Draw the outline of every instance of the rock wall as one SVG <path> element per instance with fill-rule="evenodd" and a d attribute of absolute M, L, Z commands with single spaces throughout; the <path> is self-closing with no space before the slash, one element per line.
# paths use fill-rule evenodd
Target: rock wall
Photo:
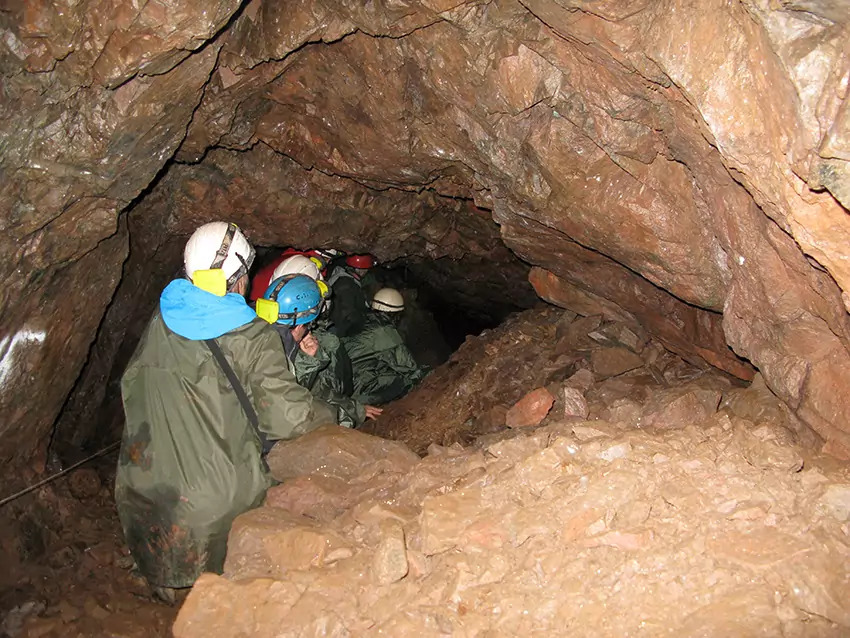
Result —
<path fill-rule="evenodd" d="M 119 223 L 119 214 L 147 187 L 177 147 L 217 60 L 218 46 L 206 42 L 228 22 L 239 3 L 233 0 L 202 4 L 189 1 L 135 5 L 97 0 L 8 3 L 0 14 L 0 70 L 4 92 L 0 105 L 0 157 L 2 220 L 0 279 L 0 358 L 0 461 L 8 470 L 44 448 L 52 425 L 86 359 L 87 352 L 117 284 L 127 252 L 126 224 Z"/>
<path fill-rule="evenodd" d="M 120 276 L 128 245 L 120 214 L 139 198 L 135 212 L 176 238 L 200 221 L 231 214 L 263 243 L 343 242 L 345 247 L 373 246 L 385 258 L 403 253 L 403 238 L 418 236 L 417 250 L 440 254 L 458 247 L 441 230 L 472 201 L 500 224 L 506 245 L 535 267 L 534 283 L 543 297 L 579 310 L 589 299 L 635 316 L 690 361 L 702 360 L 747 379 L 756 365 L 770 388 L 841 453 L 850 450 L 850 407 L 840 399 L 850 384 L 848 162 L 850 158 L 847 15 L 834 3 L 822 1 L 625 0 L 407 1 L 387 5 L 350 0 L 289 3 L 181 0 L 135 6 L 91 0 L 79 3 L 28 3 L 0 13 L 0 68 L 4 85 L 0 201 L 4 203 L 1 277 L 0 461 L 28 457 L 41 448 L 82 366 Z M 483 257 L 492 249 L 466 243 L 462 251 Z M 146 192 L 165 166 L 168 173 Z"/>

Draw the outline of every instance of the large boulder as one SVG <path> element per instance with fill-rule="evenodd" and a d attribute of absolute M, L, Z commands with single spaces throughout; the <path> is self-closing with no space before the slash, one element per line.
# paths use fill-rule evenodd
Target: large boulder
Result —
<path fill-rule="evenodd" d="M 313 475 L 346 481 L 350 481 L 369 467 L 375 473 L 382 472 L 406 473 L 419 462 L 419 457 L 402 444 L 343 427 L 328 424 L 312 431 L 292 441 L 277 443 L 268 455 L 267 460 L 272 475 L 280 482 L 300 476 Z"/>

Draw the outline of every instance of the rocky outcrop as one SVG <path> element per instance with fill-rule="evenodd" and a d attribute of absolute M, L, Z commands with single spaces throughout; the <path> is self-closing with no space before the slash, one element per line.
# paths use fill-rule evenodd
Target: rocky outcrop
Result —
<path fill-rule="evenodd" d="M 492 3 L 410 0 L 389 6 L 356 2 L 185 1 L 128 8 L 119 3 L 29 4 L 1 14 L 0 62 L 4 87 L 0 200 L 4 205 L 0 299 L 3 323 L 0 458 L 27 457 L 43 443 L 84 361 L 119 278 L 128 249 L 119 214 L 138 200 L 134 213 L 178 237 L 200 221 L 231 214 L 262 244 L 336 243 L 349 248 L 372 247 L 384 259 L 403 254 L 489 256 L 493 245 L 451 239 L 451 221 L 487 210 L 501 227 L 505 244 L 525 261 L 546 270 L 550 297 L 582 313 L 589 304 L 638 318 L 669 347 L 701 365 L 712 364 L 745 379 L 758 367 L 771 390 L 845 455 L 850 449 L 848 405 L 841 400 L 850 383 L 848 162 L 849 158 L 847 16 L 830 1 L 747 2 L 526 0 Z M 575 268 L 568 254 L 593 265 L 594 276 Z"/>
<path fill-rule="evenodd" d="M 438 369 L 405 399 L 410 438 L 416 440 L 415 430 L 438 429 L 449 410 L 464 416 L 474 392 L 483 393 L 491 379 L 491 397 L 519 398 L 511 409 L 529 416 L 529 397 L 540 397 L 535 371 L 550 368 L 552 383 L 584 397 L 591 417 L 567 414 L 560 399 L 538 427 L 530 423 L 480 436 L 468 446 L 431 444 L 422 460 L 397 443 L 331 425 L 274 448 L 270 465 L 283 484 L 271 489 L 263 507 L 238 516 L 228 539 L 228 555 L 223 575 L 204 574 L 191 591 L 173 626 L 177 638 L 211 635 L 306 636 L 361 634 L 555 635 L 567 627 L 578 636 L 654 635 L 679 626 L 689 635 L 842 635 L 850 625 L 847 582 L 842 566 L 833 559 L 848 549 L 844 530 L 850 517 L 848 469 L 814 452 L 793 433 L 795 419 L 759 380 L 746 389 L 717 371 L 693 367 L 619 323 L 590 320 L 552 309 L 529 311 L 461 348 L 455 365 Z M 643 367 L 605 378 L 582 367 L 584 374 L 552 370 L 552 350 L 591 367 L 595 353 L 630 348 L 640 351 Z M 517 352 L 534 339 L 546 347 L 528 349 L 528 365 L 517 365 Z M 428 388 L 449 380 L 458 391 L 439 394 L 440 406 Z"/>

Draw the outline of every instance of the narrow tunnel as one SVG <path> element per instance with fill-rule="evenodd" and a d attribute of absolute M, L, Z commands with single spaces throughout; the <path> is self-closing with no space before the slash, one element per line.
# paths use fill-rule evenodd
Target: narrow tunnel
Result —
<path fill-rule="evenodd" d="M 97 3 L 25 3 L 0 12 L 2 247 L 0 302 L 0 457 L 4 470 L 0 543 L 9 568 L 0 581 L 1 636 L 152 635 L 526 635 L 845 635 L 850 629 L 850 585 L 844 564 L 850 515 L 850 268 L 850 115 L 847 10 L 828 0 L 606 2 L 415 0 L 392 3 L 243 0 L 178 0 L 113 8 Z M 216 219 L 235 222 L 259 252 L 253 271 L 287 247 L 374 254 L 382 282 L 403 291 L 406 306 L 398 330 L 428 377 L 357 430 L 324 427 L 277 445 L 267 459 L 276 486 L 232 524 L 222 575 L 206 574 L 172 606 L 154 600 L 124 539 L 113 498 L 118 442 L 125 427 L 120 382 L 168 282 L 182 276 L 184 244 L 198 226 Z"/>

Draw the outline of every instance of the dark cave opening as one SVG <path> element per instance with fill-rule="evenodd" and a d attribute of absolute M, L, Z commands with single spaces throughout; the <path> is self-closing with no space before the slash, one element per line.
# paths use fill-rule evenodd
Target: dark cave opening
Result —
<path fill-rule="evenodd" d="M 451 354 L 470 336 L 476 336 L 485 330 L 497 328 L 511 313 L 530 307 L 514 303 L 509 295 L 498 296 L 488 264 L 469 258 L 454 259 L 447 257 L 429 259 L 419 256 L 405 256 L 386 262 L 379 262 L 370 270 L 363 287 L 368 304 L 379 288 L 388 287 L 400 290 L 405 300 L 405 308 L 399 320 L 398 328 L 417 362 L 432 369 L 448 360 Z M 274 262 L 288 247 L 257 247 L 257 256 L 251 276 Z M 300 247 L 296 249 L 307 251 L 311 248 Z"/>
<path fill-rule="evenodd" d="M 446 281 L 452 274 L 446 274 L 447 270 L 459 265 L 447 258 L 432 260 L 417 258 L 403 258 L 378 267 L 387 285 L 404 290 L 413 310 L 426 313 L 432 317 L 450 350 L 454 351 L 470 336 L 477 336 L 484 330 L 496 328 L 508 315 L 524 308 L 510 303 L 502 303 L 489 298 L 477 299 L 473 295 L 475 277 L 454 279 L 450 285 Z M 459 266 L 462 270 L 468 266 Z M 471 290 L 465 291 L 466 286 Z"/>

